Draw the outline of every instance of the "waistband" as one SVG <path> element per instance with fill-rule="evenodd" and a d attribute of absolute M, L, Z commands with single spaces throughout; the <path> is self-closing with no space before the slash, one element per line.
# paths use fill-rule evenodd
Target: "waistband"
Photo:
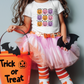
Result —
<path fill-rule="evenodd" d="M 60 32 L 47 34 L 48 33 L 43 33 L 36 31 L 30 31 L 30 34 L 36 34 L 38 36 L 44 36 L 44 38 L 54 38 L 58 36 L 61 36 L 61 33 Z"/>

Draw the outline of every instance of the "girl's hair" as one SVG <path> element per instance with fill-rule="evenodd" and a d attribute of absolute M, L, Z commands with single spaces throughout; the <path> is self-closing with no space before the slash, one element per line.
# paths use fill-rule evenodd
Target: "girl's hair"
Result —
<path fill-rule="evenodd" d="M 33 1 L 35 0 L 15 0 L 13 8 L 13 14 L 14 18 L 12 18 L 12 22 L 15 23 L 17 23 L 19 25 L 23 25 L 24 23 L 24 19 L 23 21 L 24 17 L 23 19 L 23 13 L 25 9 L 25 8 L 27 5 L 28 4 L 32 2 Z M 62 5 L 65 10 L 64 12 L 63 10 L 63 14 L 64 18 L 67 18 L 69 13 L 70 12 L 68 6 L 67 8 L 67 4 L 66 0 L 58 0 L 60 1 Z"/>

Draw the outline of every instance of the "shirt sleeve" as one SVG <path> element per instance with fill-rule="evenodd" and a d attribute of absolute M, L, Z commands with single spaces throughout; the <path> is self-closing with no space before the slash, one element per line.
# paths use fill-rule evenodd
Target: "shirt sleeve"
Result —
<path fill-rule="evenodd" d="M 28 4 L 25 9 L 23 13 L 23 15 L 30 17 L 32 16 L 31 11 L 31 4 Z"/>
<path fill-rule="evenodd" d="M 59 14 L 64 11 L 64 9 L 59 0 L 58 2 L 57 13 Z"/>

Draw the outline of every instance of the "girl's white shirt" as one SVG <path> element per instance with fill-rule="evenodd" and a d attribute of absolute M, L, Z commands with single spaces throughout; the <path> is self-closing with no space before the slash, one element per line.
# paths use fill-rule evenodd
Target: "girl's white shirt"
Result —
<path fill-rule="evenodd" d="M 31 21 L 32 25 L 32 31 L 38 31 L 44 33 L 55 33 L 60 31 L 60 24 L 58 15 L 62 12 L 64 11 L 64 9 L 61 4 L 60 1 L 56 0 L 52 1 L 50 0 L 43 3 L 39 3 L 34 1 L 33 2 L 28 4 L 26 7 L 24 12 L 23 15 L 25 15 L 29 17 L 30 17 L 32 22 Z"/>

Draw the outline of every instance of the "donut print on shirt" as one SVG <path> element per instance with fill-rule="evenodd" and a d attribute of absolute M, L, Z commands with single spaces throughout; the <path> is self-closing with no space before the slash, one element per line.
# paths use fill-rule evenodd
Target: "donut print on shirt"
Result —
<path fill-rule="evenodd" d="M 40 26 L 48 27 L 52 27 L 53 25 L 53 9 L 52 8 L 46 9 L 48 8 L 45 8 L 41 9 L 43 8 L 38 8 L 37 11 L 37 26 L 42 27 Z"/>

